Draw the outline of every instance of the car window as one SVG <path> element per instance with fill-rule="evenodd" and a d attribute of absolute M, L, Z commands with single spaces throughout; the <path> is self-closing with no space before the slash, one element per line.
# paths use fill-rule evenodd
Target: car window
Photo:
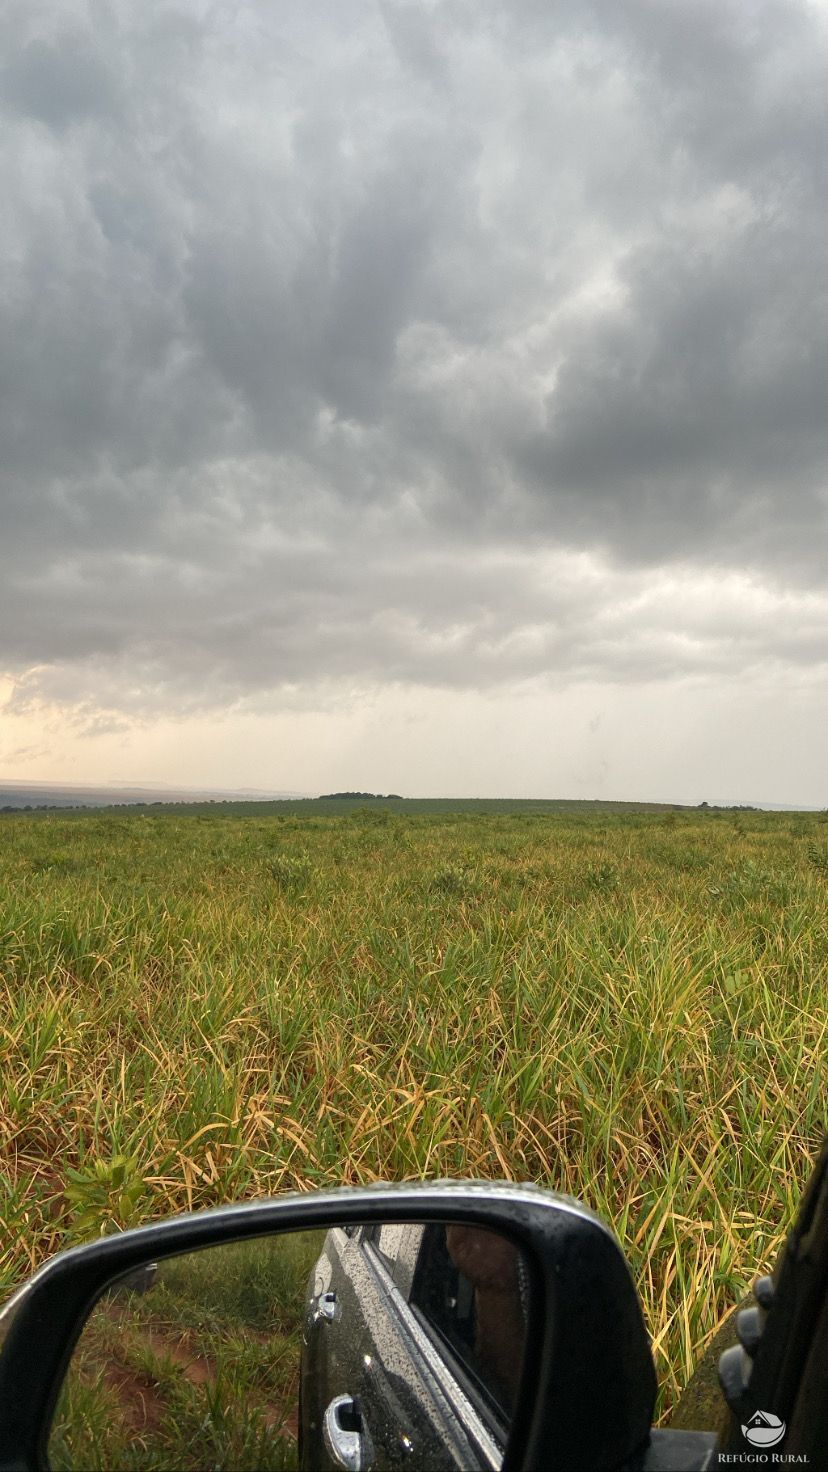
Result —
<path fill-rule="evenodd" d="M 519 1377 L 525 1331 L 525 1305 L 520 1286 L 519 1251 L 498 1234 L 479 1232 L 477 1246 L 490 1247 L 492 1252 L 504 1256 L 511 1273 L 511 1287 L 491 1292 L 479 1278 L 476 1284 L 458 1267 L 458 1261 L 463 1262 L 463 1253 L 447 1237 L 457 1229 L 434 1225 L 424 1228 L 409 1299 L 443 1346 L 459 1364 L 488 1404 L 507 1417 L 510 1411 Z"/>
<path fill-rule="evenodd" d="M 467 1351 L 473 1349 L 475 1317 L 473 1288 L 469 1281 L 459 1272 L 451 1260 L 447 1249 L 445 1227 L 428 1227 L 423 1233 L 410 1295 L 410 1302 L 419 1308 L 431 1325 L 436 1328 L 456 1347 Z"/>
<path fill-rule="evenodd" d="M 409 1300 L 418 1263 L 424 1232 L 428 1229 L 421 1223 L 407 1225 L 402 1233 L 398 1247 L 393 1275 L 395 1283 L 405 1298 Z"/>
<path fill-rule="evenodd" d="M 384 1224 L 368 1228 L 363 1234 L 362 1242 L 369 1241 L 382 1258 L 391 1271 L 393 1270 L 402 1239 L 406 1229 L 405 1224 Z"/>

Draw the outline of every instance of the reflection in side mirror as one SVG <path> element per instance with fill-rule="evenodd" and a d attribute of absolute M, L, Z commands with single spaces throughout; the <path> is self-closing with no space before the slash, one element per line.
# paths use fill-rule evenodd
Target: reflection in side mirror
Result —
<path fill-rule="evenodd" d="M 287 1234 L 227 1244 L 148 1264 L 113 1282 L 92 1310 L 74 1350 L 49 1439 L 49 1460 L 53 1469 L 257 1467 L 278 1469 L 296 1466 L 298 1381 L 305 1283 L 324 1241 L 324 1232 Z"/>
<path fill-rule="evenodd" d="M 48 1456 L 53 1469 L 288 1469 L 365 1469 L 374 1466 L 497 1468 L 502 1460 L 520 1379 L 528 1311 L 529 1273 L 524 1256 L 505 1234 L 461 1223 L 374 1224 L 285 1233 L 224 1244 L 148 1263 L 110 1283 L 87 1319 L 72 1356 L 52 1424 Z"/>

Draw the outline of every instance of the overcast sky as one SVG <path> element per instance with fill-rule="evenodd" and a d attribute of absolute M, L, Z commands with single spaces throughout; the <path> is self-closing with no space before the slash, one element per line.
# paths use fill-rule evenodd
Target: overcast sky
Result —
<path fill-rule="evenodd" d="M 0 21 L 3 228 L 0 256 L 0 777 L 324 790 L 357 786 L 417 794 L 762 800 L 827 806 L 828 698 L 828 10 L 806 0 L 294 0 L 141 0 L 5 0 Z"/>

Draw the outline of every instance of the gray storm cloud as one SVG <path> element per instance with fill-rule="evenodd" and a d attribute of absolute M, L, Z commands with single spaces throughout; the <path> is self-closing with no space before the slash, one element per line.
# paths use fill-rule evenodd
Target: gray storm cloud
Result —
<path fill-rule="evenodd" d="M 479 3 L 295 5 L 27 3 L 4 8 L 0 104 L 4 133 L 0 393 L 0 665 L 20 678 L 17 700 L 108 686 L 107 704 L 166 706 L 263 696 L 277 685 L 339 679 L 482 687 L 552 673 L 629 680 L 744 669 L 762 661 L 794 668 L 818 664 L 828 646 L 825 579 L 828 358 L 828 52 L 823 12 L 801 2 L 633 0 L 614 6 Z"/>

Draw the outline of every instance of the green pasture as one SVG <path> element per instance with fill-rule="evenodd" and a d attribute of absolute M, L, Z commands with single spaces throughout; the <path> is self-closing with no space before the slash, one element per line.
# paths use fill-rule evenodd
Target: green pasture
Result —
<path fill-rule="evenodd" d="M 0 1130 L 2 1287 L 8 1290 L 56 1249 L 85 1236 L 192 1207 L 344 1182 L 448 1176 L 527 1179 L 578 1195 L 612 1223 L 630 1260 L 645 1305 L 667 1409 L 729 1306 L 775 1257 L 826 1123 L 824 1065 L 828 1012 L 828 824 L 824 815 L 546 804 L 334 804 L 265 805 L 0 815 Z"/>

